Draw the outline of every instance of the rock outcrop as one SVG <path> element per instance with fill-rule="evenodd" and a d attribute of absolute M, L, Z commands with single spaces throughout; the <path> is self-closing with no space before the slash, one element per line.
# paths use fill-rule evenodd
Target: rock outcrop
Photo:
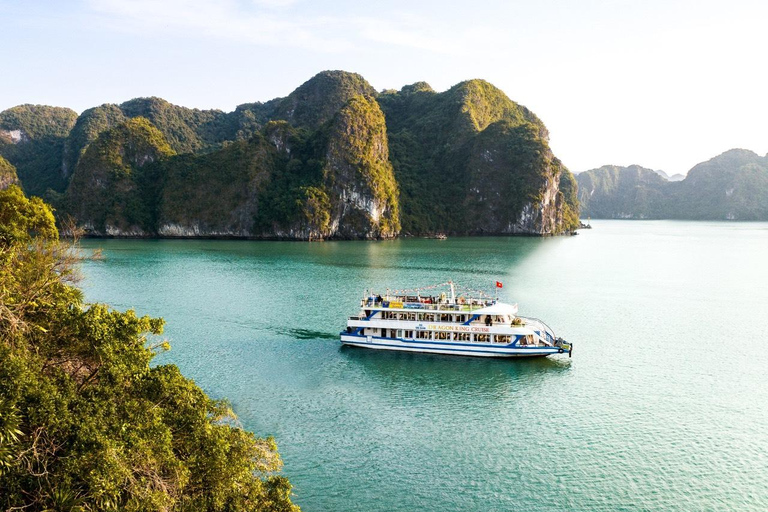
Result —
<path fill-rule="evenodd" d="M 323 187 L 330 200 L 330 215 L 327 234 L 332 237 L 351 238 L 392 238 L 400 232 L 399 209 L 399 193 L 389 155 L 385 120 L 382 111 L 372 97 L 357 96 L 350 99 L 337 114 L 330 125 L 323 180 Z"/>

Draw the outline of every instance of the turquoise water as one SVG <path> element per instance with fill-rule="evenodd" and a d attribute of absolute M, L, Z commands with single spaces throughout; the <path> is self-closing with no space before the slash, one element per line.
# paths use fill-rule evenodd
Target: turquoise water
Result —
<path fill-rule="evenodd" d="M 87 299 L 164 318 L 173 348 L 161 361 L 174 363 L 213 396 L 230 398 L 244 426 L 260 435 L 274 435 L 296 494 L 295 501 L 307 511 L 501 511 L 768 510 L 768 368 L 765 351 L 768 331 L 768 223 L 712 223 L 653 221 L 593 221 L 594 229 L 568 238 L 454 238 L 446 241 L 410 239 L 387 242 L 336 242 L 314 243 L 222 241 L 86 241 L 84 248 L 103 247 L 106 260 L 83 263 Z M 521 314 L 542 318 L 574 345 L 573 359 L 561 356 L 532 360 L 496 360 L 384 352 L 338 346 L 337 336 L 365 288 L 403 288 L 449 280 L 489 290 L 497 279 L 503 282 L 502 298 L 519 303 Z"/>

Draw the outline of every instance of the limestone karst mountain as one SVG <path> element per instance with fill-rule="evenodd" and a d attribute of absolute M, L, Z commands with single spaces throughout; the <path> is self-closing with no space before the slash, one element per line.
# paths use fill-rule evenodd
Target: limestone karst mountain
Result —
<path fill-rule="evenodd" d="M 324 71 L 306 82 L 285 98 L 241 105 L 234 112 L 188 109 L 157 98 L 142 98 L 90 108 L 79 116 L 65 108 L 21 106 L 0 113 L 0 154 L 18 169 L 20 181 L 29 192 L 45 196 L 56 205 L 58 215 L 71 215 L 94 236 L 207 236 L 304 239 L 325 238 L 387 238 L 403 234 L 418 235 L 439 232 L 459 234 L 518 234 L 551 235 L 574 230 L 578 216 L 575 179 L 549 149 L 547 128 L 531 111 L 507 98 L 503 92 L 483 80 L 465 81 L 440 94 L 422 82 L 394 91 L 377 92 L 361 75 L 340 71 Z M 32 144 L 46 136 L 47 146 Z"/>

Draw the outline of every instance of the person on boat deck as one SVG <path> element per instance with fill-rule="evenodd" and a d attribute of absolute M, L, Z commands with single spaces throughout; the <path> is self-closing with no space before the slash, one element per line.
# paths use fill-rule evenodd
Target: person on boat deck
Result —
<path fill-rule="evenodd" d="M 485 321 L 486 326 L 492 326 L 492 317 L 489 315 L 487 315 Z"/>

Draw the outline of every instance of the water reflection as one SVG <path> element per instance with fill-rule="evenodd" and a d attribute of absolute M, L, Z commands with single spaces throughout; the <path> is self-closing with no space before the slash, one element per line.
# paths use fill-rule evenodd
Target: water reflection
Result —
<path fill-rule="evenodd" d="M 419 386 L 434 387 L 437 382 L 441 389 L 466 389 L 480 394 L 493 391 L 514 391 L 522 388 L 529 390 L 548 379 L 570 371 L 570 360 L 563 358 L 486 358 L 376 350 L 342 345 L 337 352 L 351 364 L 349 370 L 373 378 L 379 385 L 400 387 L 405 386 Z"/>

